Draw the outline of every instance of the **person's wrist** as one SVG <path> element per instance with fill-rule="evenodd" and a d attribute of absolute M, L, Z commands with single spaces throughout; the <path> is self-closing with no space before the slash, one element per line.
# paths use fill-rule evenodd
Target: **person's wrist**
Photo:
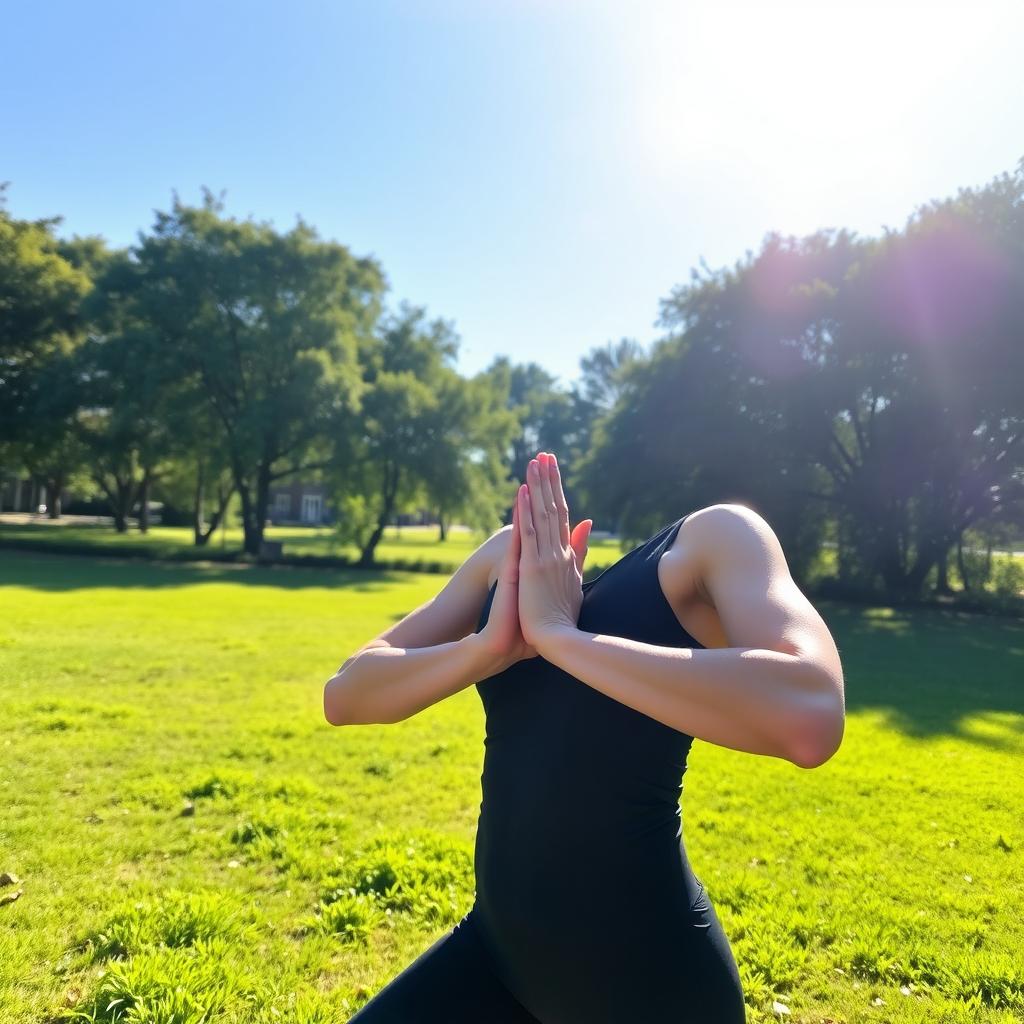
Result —
<path fill-rule="evenodd" d="M 573 624 L 568 622 L 558 622 L 546 625 L 535 630 L 531 639 L 532 645 L 539 655 L 547 660 L 552 660 L 548 655 L 566 635 L 577 631 L 577 627 Z"/>
<path fill-rule="evenodd" d="M 479 632 L 467 635 L 462 641 L 472 653 L 472 661 L 475 673 L 484 678 L 502 671 L 514 660 L 508 655 L 495 651 L 484 633 Z"/>

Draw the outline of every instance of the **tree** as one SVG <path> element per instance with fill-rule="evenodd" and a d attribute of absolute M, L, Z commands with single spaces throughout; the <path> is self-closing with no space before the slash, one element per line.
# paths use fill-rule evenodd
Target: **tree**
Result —
<path fill-rule="evenodd" d="M 840 575 L 869 587 L 880 580 L 891 594 L 916 594 L 964 530 L 1000 505 L 1020 508 L 1024 412 L 1019 382 L 1024 376 L 1020 307 L 1011 299 L 1024 288 L 1024 175 L 1020 171 L 979 190 L 963 190 L 957 198 L 921 208 L 902 231 L 865 242 L 846 232 L 821 232 L 803 239 L 768 236 L 759 255 L 676 290 L 663 304 L 662 323 L 675 331 L 673 342 L 688 379 L 663 360 L 656 380 L 648 380 L 661 414 L 675 425 L 686 423 L 686 438 L 666 438 L 670 445 L 690 445 L 703 477 L 714 472 L 766 508 L 785 506 L 800 549 L 816 532 L 800 526 L 829 512 L 838 525 Z M 623 412 L 625 422 L 639 417 L 652 427 L 649 410 Z M 623 446 L 636 439 L 619 426 L 613 433 Z"/>
<path fill-rule="evenodd" d="M 1003 175 L 982 189 L 963 190 L 954 198 L 920 207 L 902 232 L 887 233 L 848 284 L 842 307 L 845 324 L 844 350 L 856 350 L 863 370 L 847 385 L 843 413 L 849 428 L 830 471 L 847 512 L 846 527 L 864 562 L 894 591 L 915 594 L 967 529 L 993 517 L 1024 519 L 1024 388 L 1024 320 L 1017 297 L 1024 291 L 1024 163 L 1016 175 Z"/>
<path fill-rule="evenodd" d="M 54 230 L 63 218 L 55 217 L 33 221 L 16 220 L 7 212 L 5 204 L 6 183 L 0 186 L 0 400 L 0 438 L 13 439 L 29 429 L 25 406 L 32 373 L 52 354 L 67 351 L 74 346 L 79 325 L 79 303 L 90 287 L 88 275 L 75 267 L 62 256 Z"/>
<path fill-rule="evenodd" d="M 494 377 L 483 372 L 468 380 L 447 368 L 438 384 L 435 422 L 429 426 L 429 435 L 433 440 L 422 465 L 427 502 L 437 512 L 441 542 L 446 539 L 448 524 L 456 519 L 481 532 L 490 532 L 502 524 L 504 511 L 514 499 L 515 484 L 507 475 L 507 451 L 519 428 L 519 422 L 507 405 L 507 397 L 494 387 Z"/>
<path fill-rule="evenodd" d="M 357 346 L 377 320 L 385 281 L 375 260 L 354 257 L 344 245 L 323 240 L 301 218 L 288 232 L 278 232 L 269 224 L 223 216 L 223 201 L 205 189 L 201 206 L 186 206 L 175 196 L 171 212 L 158 212 L 153 228 L 131 252 L 134 265 L 133 302 L 138 315 L 152 325 L 169 357 L 217 424 L 241 504 L 245 551 L 259 553 L 267 516 L 270 487 L 277 480 L 328 464 L 327 438 L 346 406 L 355 401 L 358 387 Z"/>
<path fill-rule="evenodd" d="M 48 517 L 53 520 L 61 517 L 63 491 L 76 482 L 86 480 L 89 452 L 81 434 L 79 418 L 84 391 L 78 371 L 79 361 L 76 352 L 55 351 L 39 362 L 26 387 L 24 408 L 27 422 L 31 425 L 15 448 L 22 462 L 32 476 L 43 482 L 46 488 Z"/>
<path fill-rule="evenodd" d="M 509 493 L 514 496 L 516 484 L 524 480 L 528 462 L 539 451 L 551 451 L 557 454 L 567 499 L 571 511 L 577 508 L 573 468 L 580 455 L 588 446 L 595 408 L 574 390 L 568 391 L 558 385 L 557 379 L 535 363 L 515 364 L 505 355 L 494 359 L 485 372 L 496 391 L 506 396 L 506 405 L 518 420 L 519 427 L 506 450 L 507 475 L 513 486 Z M 511 503 L 504 510 L 502 521 L 511 520 Z"/>
<path fill-rule="evenodd" d="M 68 259 L 68 247 L 54 236 L 60 217 L 28 221 L 13 219 L 5 208 L 5 185 L 0 185 L 0 443 L 8 454 L 46 483 L 50 516 L 59 515 L 61 490 L 80 465 L 82 450 L 73 429 L 78 396 L 70 368 L 83 337 L 80 305 L 92 285 L 87 271 Z"/>
<path fill-rule="evenodd" d="M 369 565 L 385 528 L 399 509 L 419 500 L 430 504 L 444 520 L 458 514 L 481 528 L 494 527 L 497 513 L 510 496 L 502 465 L 505 448 L 516 427 L 515 417 L 501 405 L 502 394 L 485 374 L 466 382 L 453 368 L 459 341 L 450 324 L 439 318 L 428 322 L 425 309 L 403 302 L 397 311 L 384 317 L 375 336 L 361 351 L 363 381 L 359 409 L 346 414 L 337 431 L 335 490 L 342 514 L 339 526 L 343 538 L 360 546 L 360 564 Z"/>
<path fill-rule="evenodd" d="M 577 390 L 581 399 L 589 404 L 595 413 L 610 410 L 622 393 L 625 375 L 630 367 L 643 359 L 644 355 L 643 349 L 635 339 L 623 338 L 616 343 L 608 342 L 605 346 L 594 348 L 580 360 L 581 375 Z"/>

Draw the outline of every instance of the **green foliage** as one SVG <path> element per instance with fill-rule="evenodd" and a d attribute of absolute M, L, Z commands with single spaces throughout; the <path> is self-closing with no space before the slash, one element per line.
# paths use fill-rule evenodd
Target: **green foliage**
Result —
<path fill-rule="evenodd" d="M 645 359 L 633 361 L 616 379 L 615 401 L 598 422 L 577 472 L 589 515 L 616 517 L 622 533 L 643 537 L 673 509 L 677 514 L 720 501 L 750 504 L 773 525 L 798 580 L 806 578 L 830 526 L 835 525 L 842 585 L 907 597 L 920 595 L 930 572 L 968 526 L 994 521 L 1013 527 L 1019 539 L 1024 519 L 1020 438 L 1024 419 L 1024 356 L 1019 305 L 1012 298 L 1024 289 L 1024 165 L 983 187 L 920 208 L 904 229 L 876 239 L 859 238 L 848 231 L 824 230 L 802 238 L 769 235 L 758 252 L 718 272 L 704 268 L 662 302 L 661 324 L 670 331 Z"/>
<path fill-rule="evenodd" d="M 1024 559 L 999 559 L 995 564 L 992 582 L 995 593 L 1000 596 L 1018 598 L 1024 596 Z"/>
<path fill-rule="evenodd" d="M 38 374 L 45 371 L 51 361 L 67 355 L 77 343 L 80 329 L 80 304 L 90 287 L 89 275 L 66 258 L 54 231 L 62 219 L 55 217 L 30 221 L 19 220 L 11 216 L 5 205 L 5 185 L 0 185 L 0 438 L 11 440 L 28 434 Z"/>
<path fill-rule="evenodd" d="M 340 540 L 359 546 L 361 563 L 372 564 L 377 545 L 396 512 L 417 503 L 428 505 L 447 524 L 457 515 L 470 526 L 490 532 L 501 525 L 501 514 L 515 488 L 506 478 L 501 456 L 519 425 L 493 378 L 484 373 L 467 382 L 452 367 L 459 343 L 450 325 L 439 319 L 427 323 L 425 310 L 404 303 L 396 314 L 384 318 L 374 338 L 364 344 L 360 359 L 362 378 L 359 407 L 341 416 L 337 424 L 335 464 L 331 474 Z"/>

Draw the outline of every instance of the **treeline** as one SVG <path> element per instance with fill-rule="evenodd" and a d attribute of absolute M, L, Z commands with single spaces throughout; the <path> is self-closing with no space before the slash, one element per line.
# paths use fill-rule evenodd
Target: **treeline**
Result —
<path fill-rule="evenodd" d="M 805 580 L 824 550 L 835 552 L 833 589 L 905 597 L 950 589 L 951 566 L 967 592 L 988 583 L 994 561 L 978 554 L 1024 535 L 1024 161 L 1017 171 L 918 210 L 903 229 L 869 239 L 833 229 L 798 239 L 774 235 L 730 269 L 695 271 L 660 304 L 663 336 L 648 352 L 630 338 L 594 349 L 582 359 L 580 379 L 566 390 L 541 367 L 501 357 L 473 378 L 454 370 L 459 340 L 450 324 L 405 301 L 389 309 L 384 268 L 298 222 L 290 231 L 225 215 L 222 201 L 206 191 L 197 207 L 175 201 L 131 247 L 113 250 L 99 237 L 59 239 L 59 218 L 22 222 L 0 207 L 0 467 L 25 469 L 56 495 L 69 486 L 102 492 L 121 531 L 137 507 L 142 531 L 153 496 L 190 509 L 196 544 L 203 544 L 236 502 L 248 552 L 260 551 L 272 485 L 300 473 L 328 484 L 343 539 L 357 544 L 366 564 L 395 513 L 418 506 L 434 509 L 442 528 L 456 519 L 486 531 L 502 523 L 527 460 L 538 448 L 558 451 L 573 512 L 636 541 L 690 509 L 730 500 L 758 508 L 779 534 L 797 579 Z"/>
<path fill-rule="evenodd" d="M 576 469 L 596 515 L 622 510 L 631 522 L 649 520 L 655 510 L 686 509 L 726 499 L 752 504 L 772 523 L 801 576 L 829 540 L 836 551 L 835 592 L 914 597 L 928 589 L 949 592 L 952 559 L 963 590 L 978 590 L 993 572 L 992 548 L 1024 539 L 1024 160 L 1015 172 L 919 208 L 903 229 L 869 240 L 839 229 L 800 238 L 768 237 L 759 252 L 717 273 L 702 268 L 660 304 L 665 339 L 618 378 L 615 405 L 596 426 L 591 446 Z M 1000 590 L 1013 597 L 1024 589 L 1021 562 L 1001 561 Z"/>
<path fill-rule="evenodd" d="M 381 534 L 396 512 L 414 505 L 433 508 L 443 527 L 454 518 L 483 529 L 497 527 L 514 491 L 512 449 L 523 455 L 533 379 L 551 392 L 551 377 L 501 360 L 471 380 L 454 371 L 459 342 L 450 324 L 404 302 L 395 311 L 385 308 L 386 278 L 377 260 L 358 257 L 300 221 L 289 231 L 224 215 L 223 201 L 206 192 L 198 207 L 175 201 L 129 249 L 111 249 L 100 237 L 58 239 L 59 218 L 22 222 L 0 209 L 0 430 L 7 468 L 23 467 L 55 497 L 67 488 L 102 493 L 120 532 L 138 507 L 138 528 L 146 532 L 149 504 L 156 496 L 190 508 L 195 542 L 204 545 L 234 502 L 239 510 L 246 552 L 260 552 L 272 485 L 297 475 L 325 482 L 334 496 L 340 529 L 370 563 Z"/>

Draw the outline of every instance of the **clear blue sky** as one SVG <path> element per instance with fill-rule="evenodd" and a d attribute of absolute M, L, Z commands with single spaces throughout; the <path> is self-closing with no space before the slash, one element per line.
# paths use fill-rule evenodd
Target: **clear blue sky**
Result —
<path fill-rule="evenodd" d="M 290 227 L 297 213 L 359 254 L 379 257 L 389 278 L 392 303 L 406 298 L 453 322 L 462 339 L 459 369 L 473 373 L 500 353 L 538 362 L 569 383 L 588 349 L 628 335 L 647 345 L 657 336 L 658 303 L 703 258 L 713 267 L 734 263 L 770 230 L 798 234 L 843 225 L 868 235 L 903 224 L 916 205 L 1011 170 L 1024 154 L 1024 82 L 1020 59 L 1024 4 L 1009 2 L 693 2 L 537 0 L 367 0 L 363 2 L 21 2 L 5 4 L 0 72 L 0 180 L 9 180 L 8 207 L 19 218 L 64 214 L 63 233 L 101 234 L 117 245 L 129 244 L 177 190 L 185 202 L 199 201 L 201 185 L 226 192 L 227 212 Z"/>

